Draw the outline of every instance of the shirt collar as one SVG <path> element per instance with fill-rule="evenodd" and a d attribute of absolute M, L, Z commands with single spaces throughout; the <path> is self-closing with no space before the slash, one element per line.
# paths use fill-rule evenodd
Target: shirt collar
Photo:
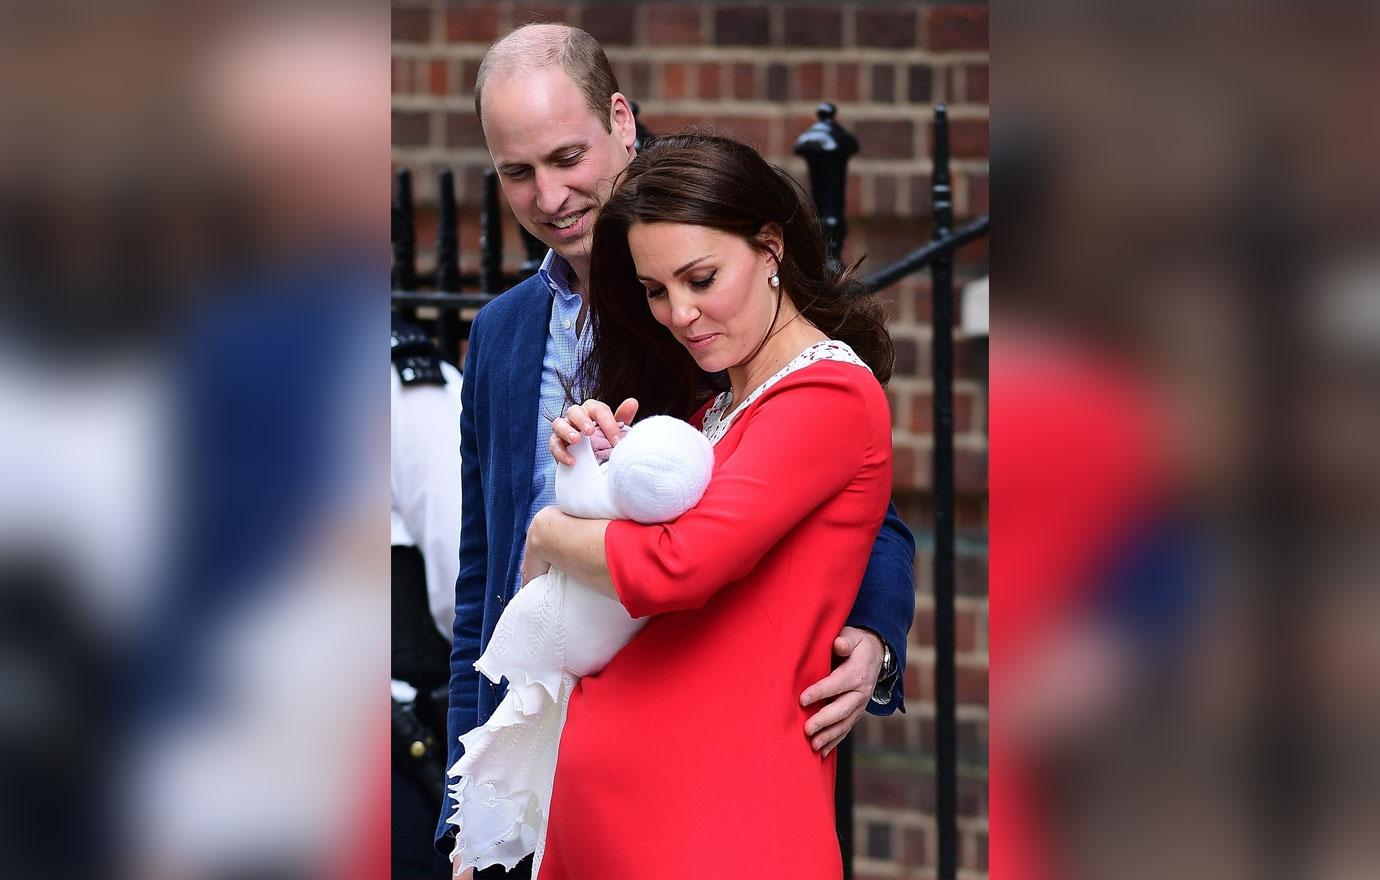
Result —
<path fill-rule="evenodd" d="M 539 269 L 538 273 L 553 295 L 559 293 L 565 300 L 578 296 L 570 288 L 569 281 L 573 274 L 573 270 L 568 261 L 557 255 L 555 251 L 549 249 Z"/>

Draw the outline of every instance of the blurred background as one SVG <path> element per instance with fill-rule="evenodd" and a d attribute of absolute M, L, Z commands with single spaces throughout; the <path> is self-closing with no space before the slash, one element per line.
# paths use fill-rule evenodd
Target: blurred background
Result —
<path fill-rule="evenodd" d="M 54 3 L 5 4 L 0 13 L 0 484 L 0 872 L 5 877 L 272 878 L 384 876 L 387 870 L 388 621 L 386 330 L 388 25 L 386 8 L 334 3 Z"/>
<path fill-rule="evenodd" d="M 1348 878 L 1374 875 L 1380 854 L 1380 744 L 1376 512 L 1380 339 L 1379 117 L 1370 110 L 1378 77 L 1374 4 L 1216 2 L 995 4 L 992 20 L 992 182 L 1000 220 L 993 245 L 991 594 L 992 877 Z"/>

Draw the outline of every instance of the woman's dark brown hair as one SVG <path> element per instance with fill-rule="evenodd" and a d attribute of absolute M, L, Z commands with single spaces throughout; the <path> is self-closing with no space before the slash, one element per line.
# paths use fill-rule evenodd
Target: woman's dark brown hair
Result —
<path fill-rule="evenodd" d="M 675 337 L 653 318 L 629 249 L 628 230 L 636 223 L 669 222 L 707 227 L 738 236 L 761 253 L 769 250 L 758 234 L 775 224 L 781 231 L 781 253 L 775 255 L 781 287 L 803 317 L 831 338 L 846 342 L 884 384 L 890 377 L 894 354 L 879 301 L 863 295 L 851 272 L 829 265 L 825 242 L 810 200 L 789 174 L 765 161 L 754 149 L 723 137 L 704 134 L 684 134 L 657 138 L 632 161 L 598 215 L 593 234 L 589 299 L 593 344 L 575 385 L 613 406 L 630 396 L 639 400 L 638 415 L 668 414 L 687 419 L 710 392 L 728 387 L 724 376 L 705 374 Z"/>

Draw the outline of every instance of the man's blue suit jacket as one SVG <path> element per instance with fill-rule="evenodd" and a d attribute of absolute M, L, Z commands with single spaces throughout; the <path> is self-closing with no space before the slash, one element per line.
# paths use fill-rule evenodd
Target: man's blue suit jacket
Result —
<path fill-rule="evenodd" d="M 540 439 L 534 436 L 552 296 L 544 281 L 534 275 L 490 302 L 478 314 L 472 326 L 462 388 L 461 454 L 462 525 L 447 726 L 447 768 L 463 754 L 457 737 L 487 721 L 504 693 L 473 668 L 509 598 L 518 573 L 532 499 L 532 473 Z M 904 670 L 906 638 L 914 613 L 914 539 L 891 505 L 888 510 L 848 624 L 874 630 L 891 646 L 900 668 Z M 448 794 L 435 833 L 438 850 L 449 855 L 446 819 L 455 809 Z M 869 712 L 885 716 L 903 705 L 900 679 L 888 705 L 869 704 Z"/>

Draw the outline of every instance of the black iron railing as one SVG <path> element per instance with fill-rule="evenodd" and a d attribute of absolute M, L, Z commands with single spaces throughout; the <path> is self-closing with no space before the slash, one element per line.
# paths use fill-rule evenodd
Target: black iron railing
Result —
<path fill-rule="evenodd" d="M 989 233 L 989 216 L 983 215 L 954 230 L 947 111 L 941 104 L 934 109 L 931 187 L 931 241 L 862 280 L 867 293 L 875 292 L 927 267 L 931 274 L 932 320 L 934 551 L 933 578 L 935 677 L 937 867 L 939 880 L 954 880 L 958 865 L 955 639 L 955 551 L 953 277 L 954 252 Z M 480 227 L 479 273 L 467 275 L 460 272 L 453 176 L 449 170 L 440 171 L 436 267 L 429 279 L 417 276 L 411 176 L 406 169 L 396 173 L 393 207 L 393 307 L 415 316 L 419 307 L 436 309 L 435 333 L 445 355 L 455 362 L 470 323 L 462 317 L 537 270 L 546 247 L 523 229 L 526 259 L 515 274 L 504 274 L 501 211 L 496 173 L 491 167 L 485 171 Z M 811 189 L 832 259 L 839 260 L 848 228 L 844 217 L 848 161 L 861 148 L 855 137 L 837 122 L 835 105 L 824 103 L 817 109 L 817 120 L 797 140 L 793 150 L 806 161 Z M 847 739 L 838 750 L 837 821 L 846 877 L 852 877 L 853 846 L 852 748 Z M 638 144 L 649 137 L 638 121 Z"/>

